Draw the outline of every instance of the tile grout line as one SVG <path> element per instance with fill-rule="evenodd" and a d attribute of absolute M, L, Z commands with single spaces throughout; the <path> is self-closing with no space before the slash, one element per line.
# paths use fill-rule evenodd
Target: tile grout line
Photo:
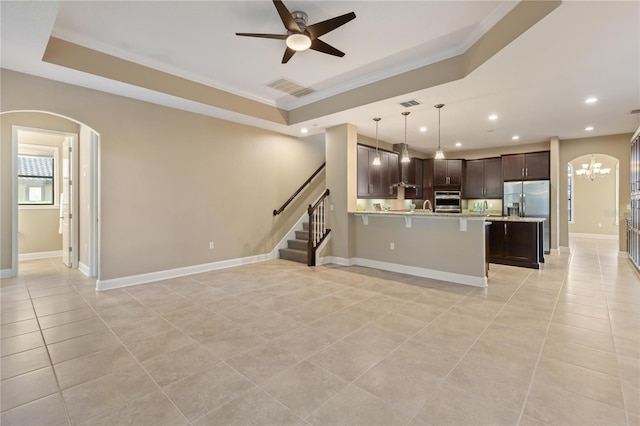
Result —
<path fill-rule="evenodd" d="M 417 418 L 426 405 L 445 382 L 450 375 L 462 361 L 472 348 L 491 325 L 495 319 L 502 311 L 504 307 L 524 284 L 532 272 L 529 272 L 517 288 L 511 295 L 502 305 L 502 306 L 491 319 L 484 328 L 478 335 L 467 349 L 438 384 L 432 393 L 416 412 L 409 423 L 410 424 Z M 489 401 L 494 404 L 504 408 L 508 408 L 494 402 Z M 462 300 L 464 297 L 459 301 L 448 309 L 450 309 Z M 514 410 L 508 409 L 512 411 Z"/>
<path fill-rule="evenodd" d="M 545 334 L 535 363 L 527 389 L 518 420 L 519 425 L 522 421 L 527 403 L 536 375 L 540 361 L 546 345 L 548 336 L 559 300 L 562 294 L 562 290 L 565 286 L 570 265 L 574 254 L 570 253 L 568 261 L 565 267 L 564 276 L 560 287 L 557 294 L 553 309 L 550 315 Z"/>
<path fill-rule="evenodd" d="M 171 403 L 174 407 L 184 418 L 190 425 L 191 423 L 182 412 L 175 404 L 172 399 L 167 396 L 162 389 L 152 377 L 142 364 L 132 352 L 129 348 L 111 328 L 102 317 L 84 297 L 82 294 L 78 293 L 80 297 L 84 300 L 97 317 L 102 321 L 105 326 L 117 340 L 125 349 L 133 359 L 139 368 L 141 368 L 146 375 L 157 388 Z M 111 412 L 119 408 L 124 407 L 132 401 L 113 407 L 102 413 L 97 414 L 83 421 L 82 424 L 92 419 Z M 70 387 L 69 389 L 101 378 L 117 370 L 122 370 L 122 368 L 118 368 L 106 374 L 83 383 Z M 153 391 L 140 395 L 137 399 L 141 398 L 153 392 Z M 173 324 L 169 324 L 173 327 Z"/>
<path fill-rule="evenodd" d="M 623 378 L 621 377 L 619 369 L 618 352 L 615 336 L 613 328 L 613 322 L 611 316 L 611 310 L 609 307 L 609 303 L 606 288 L 604 284 L 604 277 L 602 269 L 602 263 L 600 251 L 600 245 L 596 242 L 596 248 L 598 255 L 598 265 L 600 273 L 600 280 L 602 284 L 603 291 L 605 304 L 606 305 L 613 345 L 615 353 L 616 365 L 618 372 L 618 382 L 622 398 L 622 402 L 626 420 L 627 425 L 631 425 L 629 414 L 629 410 L 627 408 L 627 402 L 625 396 L 624 390 L 622 386 L 622 382 Z"/>
<path fill-rule="evenodd" d="M 70 414 L 67 405 L 66 401 L 62 393 L 62 389 L 50 354 L 48 345 L 45 339 L 42 328 L 40 324 L 40 320 L 33 301 L 29 287 L 28 279 L 25 276 L 25 283 L 34 314 L 42 340 L 49 362 L 49 366 L 52 372 L 55 379 L 58 392 L 57 392 L 62 400 L 66 418 L 69 425 L 72 425 Z M 65 277 L 65 281 L 69 284 L 67 280 Z M 27 403 L 33 402 L 32 400 Z M 75 293 L 75 288 L 73 290 Z M 21 405 L 26 405 L 26 403 Z M 45 398 L 43 397 L 38 399 Z M 44 396 L 46 397 L 50 395 Z"/>

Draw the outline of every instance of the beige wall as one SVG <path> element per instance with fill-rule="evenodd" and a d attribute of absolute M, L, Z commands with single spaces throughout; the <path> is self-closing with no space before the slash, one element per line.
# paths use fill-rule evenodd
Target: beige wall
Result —
<path fill-rule="evenodd" d="M 58 233 L 59 227 L 59 209 L 46 208 L 48 209 L 19 209 L 18 244 L 19 254 L 26 254 L 58 251 L 62 251 L 62 235 Z"/>
<path fill-rule="evenodd" d="M 286 214 L 276 217 L 272 214 L 324 160 L 324 141 L 312 138 L 303 140 L 256 128 L 9 71 L 2 69 L 2 110 L 9 111 L 23 109 L 55 112 L 86 124 L 100 134 L 101 203 L 100 230 L 100 260 L 102 280 L 269 253 L 303 213 L 308 205 L 325 188 L 317 182 L 312 191 L 293 203 Z M 11 222 L 5 196 L 9 190 L 5 164 L 10 164 L 10 141 L 2 139 L 2 235 L 3 269 L 10 267 L 11 237 Z M 215 242 L 215 250 L 208 250 L 209 241 Z"/>
<path fill-rule="evenodd" d="M 574 186 L 573 203 L 574 212 L 573 223 L 569 223 L 569 233 L 597 234 L 618 236 L 620 227 L 616 223 L 616 171 L 617 159 L 606 155 L 596 155 L 596 161 L 603 163 L 603 168 L 610 167 L 611 173 L 593 181 L 583 177 L 574 175 L 583 163 L 589 163 L 591 156 L 587 155 L 578 158 L 570 162 L 573 167 L 574 173 L 573 182 Z"/>
<path fill-rule="evenodd" d="M 630 202 L 630 139 L 632 134 L 624 134 L 576 139 L 560 140 L 560 170 L 565 172 L 567 163 L 578 157 L 589 154 L 605 154 L 615 158 L 619 161 L 620 167 L 619 177 L 620 181 L 620 189 L 618 211 L 622 219 L 627 206 Z M 560 179 L 559 186 L 559 212 L 560 238 L 559 245 L 564 248 L 569 246 L 569 232 L 567 208 L 567 179 Z M 619 251 L 626 251 L 626 227 L 619 226 Z"/>

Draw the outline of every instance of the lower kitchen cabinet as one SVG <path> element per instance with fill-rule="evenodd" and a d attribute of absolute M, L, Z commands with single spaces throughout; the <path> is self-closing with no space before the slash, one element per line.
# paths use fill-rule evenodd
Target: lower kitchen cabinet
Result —
<path fill-rule="evenodd" d="M 544 262 L 542 222 L 504 221 L 492 220 L 489 231 L 489 261 L 492 263 L 502 264 L 539 269 L 539 264 Z"/>

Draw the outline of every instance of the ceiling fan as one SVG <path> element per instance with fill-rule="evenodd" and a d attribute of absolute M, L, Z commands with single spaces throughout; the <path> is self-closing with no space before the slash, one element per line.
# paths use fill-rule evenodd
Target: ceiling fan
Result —
<path fill-rule="evenodd" d="M 306 13 L 301 11 L 290 12 L 281 0 L 272 0 L 288 33 L 286 34 L 235 33 L 238 36 L 243 36 L 286 40 L 286 49 L 282 61 L 283 64 L 288 62 L 296 52 L 310 49 L 335 56 L 342 57 L 346 54 L 317 38 L 337 28 L 354 19 L 357 16 L 352 12 L 333 18 L 311 25 L 307 26 L 307 21 L 308 17 Z"/>

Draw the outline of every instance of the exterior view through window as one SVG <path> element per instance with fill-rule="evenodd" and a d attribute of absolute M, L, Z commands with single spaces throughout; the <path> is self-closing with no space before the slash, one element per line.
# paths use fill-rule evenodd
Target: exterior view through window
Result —
<path fill-rule="evenodd" d="M 47 157 L 24 155 L 19 155 L 17 167 L 18 171 L 18 201 L 20 205 L 54 205 L 54 156 Z"/>

